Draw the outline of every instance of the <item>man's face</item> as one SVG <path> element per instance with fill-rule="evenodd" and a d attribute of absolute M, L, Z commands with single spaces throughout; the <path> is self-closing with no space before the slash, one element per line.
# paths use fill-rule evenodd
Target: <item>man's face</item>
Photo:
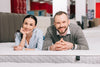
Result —
<path fill-rule="evenodd" d="M 55 20 L 54 24 L 56 28 L 60 34 L 64 34 L 67 30 L 69 23 L 68 17 L 64 14 L 60 14 L 62 15 L 57 15 L 55 16 Z"/>

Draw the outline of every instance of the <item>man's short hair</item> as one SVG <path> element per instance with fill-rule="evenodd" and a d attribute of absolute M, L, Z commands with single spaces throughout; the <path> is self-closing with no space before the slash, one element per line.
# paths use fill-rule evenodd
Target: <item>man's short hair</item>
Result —
<path fill-rule="evenodd" d="M 56 13 L 54 17 L 54 20 L 57 15 L 60 15 L 65 14 L 68 18 L 68 14 L 67 13 L 63 11 L 60 11 Z"/>

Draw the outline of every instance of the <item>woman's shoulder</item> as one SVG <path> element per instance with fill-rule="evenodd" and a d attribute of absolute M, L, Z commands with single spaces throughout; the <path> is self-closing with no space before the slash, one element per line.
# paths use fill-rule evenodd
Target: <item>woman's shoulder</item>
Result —
<path fill-rule="evenodd" d="M 18 32 L 15 33 L 15 37 L 22 37 L 22 36 L 21 32 L 16 31 Z"/>
<path fill-rule="evenodd" d="M 15 35 L 19 35 L 18 36 L 22 34 L 20 32 L 16 32 Z"/>
<path fill-rule="evenodd" d="M 33 32 L 33 35 L 39 36 L 43 36 L 43 34 L 42 30 L 41 30 L 37 28 L 35 28 Z"/>
<path fill-rule="evenodd" d="M 34 32 L 40 33 L 44 33 L 43 32 L 41 29 L 37 28 L 35 28 Z"/>

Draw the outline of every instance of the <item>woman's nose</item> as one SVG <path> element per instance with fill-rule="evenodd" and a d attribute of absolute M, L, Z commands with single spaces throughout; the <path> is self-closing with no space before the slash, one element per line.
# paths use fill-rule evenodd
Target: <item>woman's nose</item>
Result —
<path fill-rule="evenodd" d="M 26 25 L 26 28 L 29 28 L 29 25 Z"/>

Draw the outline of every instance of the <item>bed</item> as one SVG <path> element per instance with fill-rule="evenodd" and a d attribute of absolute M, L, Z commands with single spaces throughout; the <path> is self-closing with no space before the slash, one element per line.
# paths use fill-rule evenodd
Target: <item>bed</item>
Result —
<path fill-rule="evenodd" d="M 83 30 L 84 33 L 89 45 L 90 50 L 76 50 L 60 51 L 24 51 L 26 50 L 20 51 L 15 51 L 14 52 L 13 47 L 15 43 L 13 42 L 0 43 L 0 63 L 74 63 L 89 64 L 100 64 L 100 30 L 99 32 L 100 26 L 98 26 L 96 27 L 90 28 Z M 77 61 L 77 57 L 78 55 L 78 59 Z"/>

